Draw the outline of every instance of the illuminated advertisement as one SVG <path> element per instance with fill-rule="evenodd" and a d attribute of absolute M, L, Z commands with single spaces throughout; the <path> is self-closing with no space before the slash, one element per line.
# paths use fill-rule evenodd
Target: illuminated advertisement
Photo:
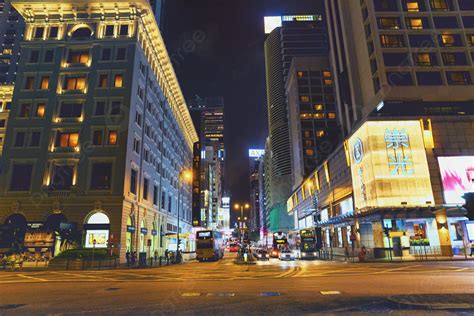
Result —
<path fill-rule="evenodd" d="M 455 204 L 460 205 L 465 203 L 465 201 L 462 197 L 464 193 L 473 191 L 474 187 L 474 156 L 458 156 L 456 157 L 438 157 L 438 160 L 443 187 L 445 202 L 447 204 Z"/>
<path fill-rule="evenodd" d="M 109 231 L 107 230 L 87 230 L 85 242 L 85 246 L 86 248 L 90 248 L 94 247 L 94 239 L 95 241 L 95 248 L 106 248 L 107 246 L 107 241 L 109 237 Z"/>
<path fill-rule="evenodd" d="M 416 121 L 369 121 L 362 125 L 349 140 L 349 147 L 355 208 L 360 209 L 375 207 L 425 206 L 434 202 L 428 166 L 420 122 Z"/>
<path fill-rule="evenodd" d="M 259 149 L 249 149 L 249 158 L 258 158 L 264 155 L 265 154 L 265 150 Z"/>

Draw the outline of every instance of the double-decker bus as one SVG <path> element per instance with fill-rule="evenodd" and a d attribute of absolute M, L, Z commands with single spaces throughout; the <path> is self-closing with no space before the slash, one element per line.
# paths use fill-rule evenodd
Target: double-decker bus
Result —
<path fill-rule="evenodd" d="M 321 247 L 321 237 L 319 228 L 309 228 L 307 229 L 302 229 L 291 234 L 290 247 L 296 254 L 299 259 L 312 259 L 316 258 Z"/>
<path fill-rule="evenodd" d="M 221 259 L 224 255 L 224 245 L 221 233 L 217 231 L 213 230 L 204 230 L 196 232 L 196 259 L 201 262 L 204 261 L 217 260 Z"/>
<path fill-rule="evenodd" d="M 283 232 L 277 232 L 273 234 L 273 247 L 270 255 L 271 255 L 272 258 L 278 258 L 281 250 L 288 248 L 289 244 L 288 246 L 287 234 Z"/>

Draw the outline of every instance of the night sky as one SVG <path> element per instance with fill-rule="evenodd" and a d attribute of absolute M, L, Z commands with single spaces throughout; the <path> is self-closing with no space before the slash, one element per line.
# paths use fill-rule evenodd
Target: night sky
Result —
<path fill-rule="evenodd" d="M 172 59 L 181 87 L 186 98 L 196 95 L 204 96 L 223 96 L 225 100 L 225 143 L 227 155 L 226 166 L 226 186 L 234 201 L 249 201 L 249 173 L 247 153 L 249 148 L 263 148 L 268 133 L 267 120 L 264 57 L 263 49 L 264 37 L 263 17 L 270 15 L 322 13 L 321 4 L 324 0 L 171 0 L 167 0 L 165 11 L 164 35 L 169 54 Z"/>

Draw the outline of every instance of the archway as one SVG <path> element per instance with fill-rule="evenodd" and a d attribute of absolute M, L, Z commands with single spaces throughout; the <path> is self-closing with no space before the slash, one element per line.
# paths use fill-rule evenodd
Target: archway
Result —
<path fill-rule="evenodd" d="M 104 212 L 100 211 L 96 211 L 89 216 L 84 224 L 84 228 L 86 235 L 84 243 L 84 247 L 89 248 L 107 248 L 108 241 L 109 237 L 110 227 L 110 220 L 108 216 Z"/>
<path fill-rule="evenodd" d="M 91 38 L 93 34 L 93 30 L 87 25 L 83 24 L 84 25 L 79 25 L 75 27 L 71 30 L 70 35 L 73 39 L 87 39 Z"/>
<path fill-rule="evenodd" d="M 0 247 L 10 248 L 16 252 L 21 252 L 24 242 L 25 235 L 27 228 L 27 219 L 21 214 L 17 213 L 9 216 L 5 221 L 5 228 L 1 231 L 0 240 Z"/>

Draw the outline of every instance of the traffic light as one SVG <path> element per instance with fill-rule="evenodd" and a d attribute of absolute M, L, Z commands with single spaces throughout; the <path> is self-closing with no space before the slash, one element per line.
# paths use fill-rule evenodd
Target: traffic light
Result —
<path fill-rule="evenodd" d="M 464 205 L 463 206 L 467 211 L 467 216 L 469 220 L 474 220 L 474 192 L 468 192 L 463 195 L 463 197 L 465 200 L 466 201 Z"/>

